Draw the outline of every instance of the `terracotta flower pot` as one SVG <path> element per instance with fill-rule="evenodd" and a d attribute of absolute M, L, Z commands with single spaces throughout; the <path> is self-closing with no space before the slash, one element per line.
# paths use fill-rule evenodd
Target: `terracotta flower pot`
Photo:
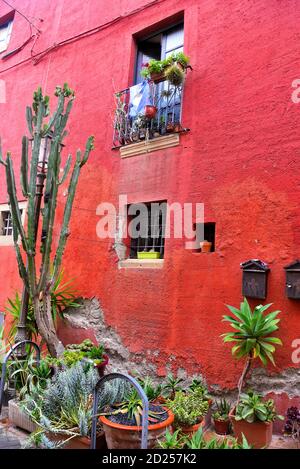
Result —
<path fill-rule="evenodd" d="M 200 242 L 201 253 L 202 252 L 203 252 L 207 253 L 211 251 L 212 243 L 205 240 L 202 242 Z"/>
<path fill-rule="evenodd" d="M 244 435 L 250 445 L 252 445 L 254 449 L 267 448 L 270 444 L 272 439 L 273 427 L 273 422 L 258 422 L 250 423 L 244 420 L 235 420 L 235 408 L 230 412 L 229 416 L 233 429 L 234 435 L 237 439 L 240 444 L 242 441 L 242 433 Z"/>
<path fill-rule="evenodd" d="M 151 81 L 155 82 L 153 83 L 158 83 L 166 80 L 165 79 L 164 71 L 163 71 L 159 73 L 151 73 L 150 75 Z"/>
<path fill-rule="evenodd" d="M 145 117 L 151 119 L 155 118 L 157 112 L 157 108 L 155 106 L 151 105 L 145 105 L 144 111 Z"/>
<path fill-rule="evenodd" d="M 220 435 L 228 435 L 230 432 L 230 420 L 215 420 L 214 418 L 214 424 L 216 433 Z"/>
<path fill-rule="evenodd" d="M 205 420 L 203 419 L 202 421 L 194 425 L 190 426 L 184 426 L 180 425 L 180 428 L 181 432 L 188 436 L 191 436 L 198 431 L 198 430 L 201 426 L 203 428 L 205 425 Z"/>
<path fill-rule="evenodd" d="M 103 426 L 108 449 L 140 449 L 141 445 L 141 434 L 142 426 L 132 426 L 119 424 L 111 421 L 104 416 L 100 416 L 99 418 Z M 174 415 L 170 410 L 166 409 L 168 413 L 167 419 L 156 424 L 152 424 L 148 426 L 148 449 L 154 448 L 158 439 L 164 436 L 167 428 L 170 428 L 174 420 Z"/>

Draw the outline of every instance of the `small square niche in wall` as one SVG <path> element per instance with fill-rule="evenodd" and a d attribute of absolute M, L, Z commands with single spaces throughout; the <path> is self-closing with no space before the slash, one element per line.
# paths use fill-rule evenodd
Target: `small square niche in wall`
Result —
<path fill-rule="evenodd" d="M 201 253 L 206 253 L 215 252 L 215 239 L 216 223 L 214 222 L 208 222 L 204 223 L 196 223 L 196 240 L 201 239 L 199 246 L 196 247 L 196 249 L 201 249 Z"/>

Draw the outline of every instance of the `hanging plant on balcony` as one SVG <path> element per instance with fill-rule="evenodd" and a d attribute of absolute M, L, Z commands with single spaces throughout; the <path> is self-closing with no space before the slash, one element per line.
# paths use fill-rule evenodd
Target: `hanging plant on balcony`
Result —
<path fill-rule="evenodd" d="M 183 82 L 185 74 L 184 70 L 179 66 L 177 65 L 179 64 L 174 63 L 165 70 L 164 74 L 166 79 L 171 85 L 176 86 L 180 86 Z"/>
<path fill-rule="evenodd" d="M 172 84 L 173 84 L 167 76 L 168 69 L 171 69 L 174 66 L 176 66 L 176 70 L 172 69 L 171 71 L 169 70 L 169 77 L 179 84 L 175 84 L 175 86 L 179 86 L 183 81 L 184 77 L 184 73 L 187 68 L 192 68 L 189 64 L 190 60 L 191 59 L 182 52 L 173 53 L 169 55 L 166 59 L 160 60 L 151 59 L 148 63 L 143 64 L 143 67 L 140 73 L 143 78 L 150 80 L 156 83 L 167 80 Z M 179 75 L 181 79 L 179 83 Z M 176 73 L 176 77 L 174 77 Z"/>

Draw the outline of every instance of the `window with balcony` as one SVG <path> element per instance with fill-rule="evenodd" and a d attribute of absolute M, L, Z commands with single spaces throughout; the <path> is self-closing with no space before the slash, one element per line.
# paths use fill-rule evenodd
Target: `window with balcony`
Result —
<path fill-rule="evenodd" d="M 128 206 L 129 233 L 129 259 L 163 259 L 164 257 L 165 234 L 166 216 L 166 212 L 167 208 L 166 201 L 160 201 L 158 202 L 136 204 L 132 204 Z"/>
<path fill-rule="evenodd" d="M 142 40 L 137 43 L 137 54 L 135 76 L 135 85 L 115 94 L 116 106 L 114 125 L 113 147 L 119 147 L 140 142 L 147 142 L 158 137 L 179 133 L 184 130 L 181 123 L 181 114 L 183 87 L 186 72 L 189 67 L 188 58 L 183 54 L 184 29 L 182 23 L 172 28 L 156 33 Z"/>
<path fill-rule="evenodd" d="M 7 48 L 9 43 L 12 29 L 13 21 L 12 19 L 9 20 L 1 23 L 1 18 L 0 21 L 0 53 L 4 52 Z"/>

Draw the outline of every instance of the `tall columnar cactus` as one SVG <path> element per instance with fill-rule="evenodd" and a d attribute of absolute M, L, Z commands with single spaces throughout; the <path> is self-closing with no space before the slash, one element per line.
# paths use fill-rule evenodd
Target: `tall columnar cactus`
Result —
<path fill-rule="evenodd" d="M 57 336 L 51 313 L 51 293 L 60 270 L 63 255 L 69 233 L 69 225 L 75 193 L 81 169 L 88 159 L 94 140 L 92 136 L 88 138 L 84 154 L 78 150 L 70 179 L 58 244 L 55 247 L 55 256 L 52 255 L 53 248 L 53 234 L 59 186 L 66 180 L 71 167 L 71 155 L 69 155 L 61 176 L 61 152 L 63 140 L 67 134 L 65 129 L 74 99 L 74 92 L 64 83 L 64 87 L 56 87 L 55 95 L 58 99 L 57 107 L 54 113 L 50 116 L 48 96 L 44 96 L 40 87 L 34 94 L 32 107 L 26 107 L 26 117 L 30 138 L 24 136 L 22 140 L 22 149 L 20 183 L 23 195 L 28 200 L 27 211 L 27 226 L 26 231 L 23 226 L 19 207 L 12 159 L 10 153 L 3 159 L 0 144 L 0 162 L 5 166 L 7 187 L 13 226 L 13 237 L 20 276 L 33 301 L 35 317 L 40 335 L 45 341 L 51 354 L 55 356 L 62 354 L 63 347 Z M 44 205 L 41 211 L 42 221 L 41 226 L 40 261 L 37 257 L 37 235 L 38 227 L 35 207 L 37 190 L 37 178 L 39 170 L 39 158 L 42 139 L 51 134 L 51 144 L 45 183 Z M 29 163 L 29 151 L 31 140 L 33 140 L 31 158 Z M 23 254 L 18 242 L 19 238 L 23 249 Z M 23 261 L 25 253 L 27 262 Z M 49 269 L 53 261 L 53 269 Z"/>

